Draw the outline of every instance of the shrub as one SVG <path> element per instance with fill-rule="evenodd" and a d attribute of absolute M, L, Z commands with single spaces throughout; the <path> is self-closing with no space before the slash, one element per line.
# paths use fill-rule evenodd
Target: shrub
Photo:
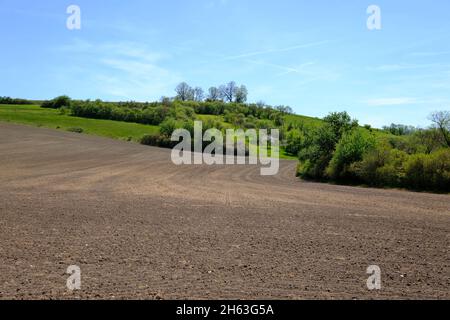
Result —
<path fill-rule="evenodd" d="M 73 128 L 68 128 L 67 131 L 77 133 L 82 133 L 84 132 L 83 128 L 75 127 L 71 127 Z"/>
<path fill-rule="evenodd" d="M 293 155 L 298 155 L 302 148 L 305 146 L 306 142 L 306 138 L 303 132 L 299 130 L 293 129 L 287 133 L 285 151 Z"/>
<path fill-rule="evenodd" d="M 65 96 L 60 96 L 55 98 L 52 100 L 48 101 L 44 101 L 41 105 L 41 107 L 45 108 L 49 108 L 58 109 L 62 107 L 68 107 L 71 105 L 71 101 L 70 97 L 63 95 Z"/>
<path fill-rule="evenodd" d="M 71 111 L 69 107 L 62 107 L 58 110 L 58 114 L 63 115 L 67 115 L 71 113 Z"/>
<path fill-rule="evenodd" d="M 381 141 L 372 149 L 365 153 L 361 161 L 351 165 L 349 170 L 361 181 L 372 186 L 386 186 L 397 187 L 402 186 L 404 177 L 404 163 L 408 157 L 408 154 L 403 151 L 394 149 L 387 143 L 385 141 Z"/>
<path fill-rule="evenodd" d="M 417 153 L 424 153 L 429 154 L 440 149 L 441 148 L 446 146 L 445 140 L 439 130 L 435 128 L 431 128 L 427 129 L 419 129 L 414 132 L 409 138 L 411 145 L 416 146 L 415 151 Z"/>
<path fill-rule="evenodd" d="M 335 180 L 352 180 L 356 178 L 353 171 L 350 170 L 350 166 L 354 163 L 362 160 L 363 156 L 366 152 L 374 147 L 375 143 L 374 137 L 364 131 L 357 129 L 344 134 L 342 138 L 339 142 L 334 153 L 329 165 L 326 170 L 326 175 Z"/>
<path fill-rule="evenodd" d="M 172 118 L 168 118 L 160 124 L 160 133 L 165 136 L 170 137 L 175 130 L 182 127 L 176 120 Z"/>
<path fill-rule="evenodd" d="M 358 122 L 356 120 L 352 120 L 350 116 L 349 116 L 347 112 L 335 112 L 331 113 L 323 119 L 326 124 L 330 127 L 334 134 L 335 139 L 335 143 L 338 143 L 341 138 L 345 133 L 350 131 L 358 126 Z"/>
<path fill-rule="evenodd" d="M 0 104 L 17 105 L 21 105 L 32 104 L 32 102 L 28 100 L 24 99 L 7 97 L 6 96 L 4 97 L 0 97 Z"/>
<path fill-rule="evenodd" d="M 143 136 L 140 140 L 140 143 L 146 145 L 159 147 L 166 148 L 172 148 L 179 142 L 174 142 L 170 140 L 170 137 L 164 135 L 158 134 L 150 134 L 152 135 L 147 135 Z"/>
<path fill-rule="evenodd" d="M 405 187 L 417 190 L 449 191 L 450 191 L 450 148 L 440 150 L 428 155 L 424 154 L 411 155 L 405 165 Z"/>
<path fill-rule="evenodd" d="M 305 163 L 301 166 L 302 170 L 298 173 L 304 178 L 313 179 L 321 179 L 325 178 L 325 170 L 328 166 L 334 152 L 336 139 L 334 131 L 330 125 L 326 124 L 314 131 L 313 138 L 310 144 L 301 149 L 299 153 L 299 157 L 300 161 Z"/>

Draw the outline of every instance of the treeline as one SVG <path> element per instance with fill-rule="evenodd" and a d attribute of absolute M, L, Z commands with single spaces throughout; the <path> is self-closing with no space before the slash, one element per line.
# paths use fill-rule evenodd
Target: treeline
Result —
<path fill-rule="evenodd" d="M 144 103 L 131 101 L 127 102 L 104 102 L 100 100 L 90 101 L 71 100 L 68 96 L 61 96 L 49 101 L 45 101 L 41 106 L 45 108 L 61 109 L 74 116 L 87 118 L 102 119 L 137 123 L 153 125 L 159 125 L 167 119 L 172 119 L 178 121 L 192 122 L 196 117 L 196 115 L 210 115 L 223 116 L 224 121 L 236 127 L 251 128 L 269 128 L 283 125 L 283 116 L 293 111 L 288 107 L 282 106 L 274 107 L 268 106 L 263 103 L 247 104 L 248 103 L 227 102 L 219 100 L 213 101 L 201 101 L 181 100 L 164 98 L 159 102 Z"/>
<path fill-rule="evenodd" d="M 324 124 L 318 128 L 307 130 L 295 129 L 287 135 L 287 149 L 298 155 L 300 162 L 298 169 L 298 175 L 305 179 L 351 184 L 362 184 L 379 187 L 397 187 L 415 190 L 423 190 L 443 192 L 450 192 L 450 144 L 446 142 L 450 131 L 450 112 L 437 112 L 432 115 L 433 126 L 427 129 L 416 129 L 407 134 L 399 136 L 377 132 L 370 129 L 359 127 L 357 120 L 352 120 L 346 112 L 333 113 L 324 118 Z"/>
<path fill-rule="evenodd" d="M 28 100 L 24 99 L 17 98 L 13 98 L 4 96 L 5 97 L 0 97 L 0 104 L 11 105 L 25 105 L 32 104 L 32 102 Z"/>
<path fill-rule="evenodd" d="M 192 87 L 185 82 L 180 83 L 175 89 L 176 95 L 174 98 L 175 100 L 186 101 L 196 101 L 200 102 L 205 100 L 208 101 L 220 101 L 229 102 L 244 103 L 247 101 L 248 93 L 247 87 L 244 85 L 238 85 L 233 81 L 229 82 L 229 83 L 215 87 L 214 86 L 209 88 L 207 93 L 200 87 Z"/>

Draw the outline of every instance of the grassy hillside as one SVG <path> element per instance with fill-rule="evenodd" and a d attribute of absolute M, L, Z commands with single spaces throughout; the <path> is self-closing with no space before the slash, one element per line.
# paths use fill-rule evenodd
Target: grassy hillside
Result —
<path fill-rule="evenodd" d="M 297 125 L 301 123 L 311 128 L 320 126 L 323 122 L 322 119 L 305 116 L 299 115 L 291 114 L 285 116 L 285 124 L 288 125 Z"/>
<path fill-rule="evenodd" d="M 76 117 L 63 114 L 58 109 L 49 109 L 34 105 L 0 105 L 0 121 L 10 122 L 48 128 L 73 131 L 81 128 L 83 133 L 123 140 L 139 142 L 143 136 L 159 133 L 159 126 L 148 125 L 119 121 L 93 119 Z M 197 115 L 198 120 L 206 121 L 208 119 L 221 122 L 225 128 L 232 128 L 232 125 L 224 122 L 222 116 L 208 115 Z M 290 159 L 295 160 L 297 157 L 287 154 L 283 148 L 280 148 L 280 159 Z"/>
<path fill-rule="evenodd" d="M 47 109 L 34 105 L 0 105 L 0 121 L 4 121 L 49 128 L 65 130 L 70 130 L 78 128 L 83 129 L 83 133 L 118 139 L 139 141 L 142 136 L 146 134 L 151 134 L 158 133 L 159 129 L 157 126 L 139 124 L 107 120 L 103 120 L 80 118 L 62 114 L 58 110 L 52 109 Z"/>

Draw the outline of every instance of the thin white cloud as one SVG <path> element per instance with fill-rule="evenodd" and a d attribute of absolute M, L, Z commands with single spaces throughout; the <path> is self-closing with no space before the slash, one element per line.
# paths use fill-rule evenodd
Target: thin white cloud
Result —
<path fill-rule="evenodd" d="M 363 102 L 370 106 L 397 106 L 402 105 L 415 104 L 419 102 L 416 98 L 406 97 L 397 97 L 393 98 L 383 98 L 369 99 Z"/>
<path fill-rule="evenodd" d="M 323 45 L 327 43 L 329 43 L 329 41 L 318 41 L 320 42 L 316 42 L 310 43 L 297 45 L 289 47 L 275 49 L 271 49 L 251 52 L 235 55 L 228 56 L 223 58 L 222 61 L 235 60 L 252 57 L 256 56 L 269 54 L 276 53 L 287 52 L 305 48 L 309 48 Z"/>
<path fill-rule="evenodd" d="M 450 65 L 446 64 L 384 64 L 386 65 L 381 65 L 373 67 L 368 67 L 369 72 L 370 71 L 385 72 L 391 72 L 407 70 L 423 69 L 432 68 L 445 68 L 450 66 Z"/>
<path fill-rule="evenodd" d="M 425 57 L 431 57 L 445 55 L 450 55 L 450 51 L 430 51 L 428 52 L 415 52 L 411 53 L 412 56 Z"/>

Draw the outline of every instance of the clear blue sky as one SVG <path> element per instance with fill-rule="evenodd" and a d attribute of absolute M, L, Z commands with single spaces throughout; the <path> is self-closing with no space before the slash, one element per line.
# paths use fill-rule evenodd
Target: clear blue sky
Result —
<path fill-rule="evenodd" d="M 363 124 L 368 123 L 378 127 L 392 122 L 424 126 L 428 125 L 427 115 L 433 110 L 450 110 L 450 0 L 344 0 L 277 0 L 192 0 L 188 1 L 116 0 L 31 1 L 19 0 L 0 0 L 0 95 L 44 100 L 65 93 L 74 98 L 116 100 L 156 100 L 164 95 L 173 96 L 176 83 L 183 81 L 205 88 L 232 80 L 248 85 L 250 102 L 261 100 L 273 105 L 289 105 L 299 114 L 322 117 L 331 111 L 346 110 Z M 367 7 L 372 4 L 379 5 L 382 15 L 382 30 L 370 31 L 366 28 Z M 81 30 L 66 29 L 67 6 L 75 4 L 81 7 Z"/>

